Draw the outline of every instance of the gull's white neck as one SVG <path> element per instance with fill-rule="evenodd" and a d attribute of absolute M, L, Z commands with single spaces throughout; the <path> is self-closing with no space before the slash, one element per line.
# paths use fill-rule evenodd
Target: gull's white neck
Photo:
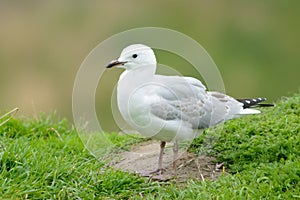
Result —
<path fill-rule="evenodd" d="M 118 86 L 119 88 L 120 84 L 124 85 L 123 84 L 128 86 L 129 85 L 135 85 L 143 83 L 148 81 L 153 78 L 154 74 L 155 74 L 156 66 L 147 66 L 143 67 L 139 67 L 134 69 L 126 70 L 121 74 L 119 79 Z M 133 84 L 134 83 L 136 84 Z"/>
<path fill-rule="evenodd" d="M 131 96 L 132 95 L 141 87 L 143 87 L 143 84 L 147 84 L 147 82 L 151 82 L 153 79 L 155 72 L 155 66 L 153 67 L 144 67 L 146 68 L 141 67 L 134 69 L 127 70 L 122 73 L 119 79 L 117 87 L 117 97 L 118 107 L 120 112 L 124 118 L 125 119 L 129 118 L 128 108 Z"/>

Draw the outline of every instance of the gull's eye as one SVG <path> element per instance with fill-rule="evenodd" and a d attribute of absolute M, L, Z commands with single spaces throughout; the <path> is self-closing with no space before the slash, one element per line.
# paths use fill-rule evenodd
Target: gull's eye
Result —
<path fill-rule="evenodd" d="M 138 55 L 137 54 L 133 54 L 132 56 L 133 58 L 137 58 Z"/>

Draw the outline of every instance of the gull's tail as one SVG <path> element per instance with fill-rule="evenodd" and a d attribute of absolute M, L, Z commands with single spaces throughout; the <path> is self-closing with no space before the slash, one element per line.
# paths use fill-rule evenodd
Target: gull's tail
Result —
<path fill-rule="evenodd" d="M 266 98 L 253 98 L 249 99 L 235 99 L 238 101 L 242 103 L 243 103 L 243 107 L 244 109 L 252 107 L 266 107 L 275 106 L 272 104 L 263 104 L 259 103 L 262 102 L 266 100 Z"/>
<path fill-rule="evenodd" d="M 249 99 L 235 99 L 238 101 L 242 103 L 243 103 L 243 108 L 244 108 L 241 113 L 238 114 L 256 114 L 260 113 L 260 111 L 255 109 L 251 109 L 251 108 L 256 107 L 266 107 L 275 106 L 272 104 L 268 104 L 260 103 L 266 100 L 266 98 L 251 98 Z"/>

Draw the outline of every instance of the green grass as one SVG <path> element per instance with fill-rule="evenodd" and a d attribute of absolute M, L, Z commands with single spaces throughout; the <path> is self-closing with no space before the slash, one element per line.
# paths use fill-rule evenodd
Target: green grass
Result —
<path fill-rule="evenodd" d="M 38 118 L 30 119 L 12 119 L 0 127 L 0 194 L 2 198 L 25 199 L 158 199 L 300 199 L 300 92 L 291 97 L 278 101 L 275 108 L 262 109 L 263 114 L 232 120 L 219 127 L 208 130 L 199 138 L 194 141 L 190 149 L 191 151 L 205 153 L 215 156 L 219 162 L 224 162 L 228 172 L 216 181 L 201 181 L 191 180 L 185 183 L 177 184 L 173 182 L 165 183 L 151 182 L 138 176 L 114 170 L 106 166 L 105 160 L 95 158 L 85 148 L 76 132 L 66 120 L 59 120 L 54 116 L 42 115 Z M 107 136 L 115 144 L 117 149 L 124 148 L 140 139 L 124 137 L 117 134 L 112 134 Z M 214 140 L 213 145 L 209 145 L 209 139 Z"/>

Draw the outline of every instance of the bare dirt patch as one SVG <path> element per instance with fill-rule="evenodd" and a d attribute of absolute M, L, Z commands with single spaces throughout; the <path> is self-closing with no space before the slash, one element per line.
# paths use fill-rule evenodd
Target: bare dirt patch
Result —
<path fill-rule="evenodd" d="M 203 155 L 199 156 L 188 152 L 183 148 L 179 150 L 179 157 L 177 162 L 178 170 L 176 178 L 172 173 L 173 172 L 172 163 L 173 159 L 172 144 L 167 144 L 164 154 L 163 161 L 163 166 L 164 170 L 163 175 L 164 178 L 156 178 L 156 176 L 150 177 L 154 180 L 156 179 L 161 181 L 166 180 L 174 179 L 181 182 L 191 179 L 208 180 L 216 180 L 222 173 L 222 169 L 217 169 L 216 167 L 215 158 Z M 138 144 L 132 147 L 130 151 L 126 151 L 118 153 L 113 155 L 113 161 L 109 164 L 116 169 L 127 172 L 139 174 L 144 171 L 148 171 L 155 170 L 158 164 L 158 157 L 160 149 L 160 144 L 156 141 L 146 141 Z M 223 167 L 217 166 L 221 168 Z"/>

